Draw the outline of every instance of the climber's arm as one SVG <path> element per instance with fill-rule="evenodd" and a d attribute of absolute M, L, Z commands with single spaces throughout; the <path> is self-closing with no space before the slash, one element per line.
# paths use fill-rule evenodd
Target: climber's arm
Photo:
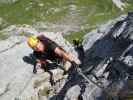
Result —
<path fill-rule="evenodd" d="M 54 50 L 57 55 L 61 57 L 65 60 L 71 62 L 76 62 L 74 63 L 80 64 L 80 63 L 79 59 L 78 61 L 75 61 L 73 55 L 72 54 L 67 52 L 61 48 L 57 47 L 56 46 L 55 50 Z"/>

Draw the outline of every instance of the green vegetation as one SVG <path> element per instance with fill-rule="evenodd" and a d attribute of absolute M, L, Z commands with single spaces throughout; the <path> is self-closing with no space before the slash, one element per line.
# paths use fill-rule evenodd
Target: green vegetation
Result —
<path fill-rule="evenodd" d="M 2 32 L 0 32 L 0 40 L 4 40 L 8 38 L 8 35 Z"/>
<path fill-rule="evenodd" d="M 78 32 L 74 32 L 68 33 L 69 34 L 64 36 L 65 38 L 65 39 L 69 40 L 69 42 L 73 43 L 71 42 L 75 39 L 82 39 L 82 37 L 86 34 L 82 31 Z"/>
<path fill-rule="evenodd" d="M 66 9 L 61 7 L 64 7 L 65 2 L 62 0 L 55 0 L 57 1 L 49 0 L 18 0 L 18 1 L 12 4 L 5 4 L 1 3 L 0 6 L 0 17 L 4 18 L 5 20 L 11 24 L 31 24 L 35 21 L 52 21 L 59 20 L 61 17 L 62 15 L 63 17 L 66 12 Z"/>
<path fill-rule="evenodd" d="M 70 37 L 78 37 L 78 38 L 82 37 L 83 34 L 79 34 L 83 32 L 80 31 L 87 32 L 84 30 L 88 30 L 92 29 L 92 25 L 94 28 L 96 24 L 100 24 L 106 21 L 116 17 L 120 15 L 121 14 L 126 13 L 133 10 L 133 6 L 132 8 L 133 3 L 132 0 L 126 0 L 127 5 L 124 12 L 120 11 L 120 9 L 116 8 L 116 7 L 112 2 L 112 0 L 54 0 L 56 1 L 50 0 L 19 0 L 13 3 L 0 3 L 0 18 L 1 18 L 8 23 L 7 26 L 9 25 L 16 24 L 29 24 L 31 25 L 36 22 L 39 21 L 54 23 L 62 23 L 63 20 L 66 20 L 68 23 L 71 19 L 71 17 L 75 17 L 71 20 L 75 20 L 75 21 L 80 19 L 82 20 L 78 21 L 78 25 L 84 28 L 79 31 L 79 32 L 72 32 L 72 34 L 74 33 L 75 35 L 76 36 L 70 34 Z M 65 36 L 69 40 L 68 36 L 69 35 Z M 74 24 L 77 25 L 77 23 Z M 2 26 L 0 26 L 0 27 L 4 27 Z"/>

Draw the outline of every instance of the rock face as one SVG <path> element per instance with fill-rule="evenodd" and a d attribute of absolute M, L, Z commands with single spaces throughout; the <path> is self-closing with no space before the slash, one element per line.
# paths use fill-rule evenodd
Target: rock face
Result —
<path fill-rule="evenodd" d="M 128 81 L 132 81 L 133 63 L 132 51 L 133 49 L 132 43 L 133 23 L 133 13 L 129 13 L 128 15 L 125 15 L 98 27 L 97 29 L 90 32 L 84 36 L 83 45 L 85 56 L 81 53 L 79 48 L 79 58 L 82 58 L 83 62 L 81 69 L 85 76 L 88 77 L 88 80 L 85 80 L 81 73 L 76 72 L 79 70 L 72 69 L 67 75 L 63 75 L 63 71 L 59 66 L 49 71 L 54 74 L 53 75 L 48 72 L 43 72 L 43 69 L 38 69 L 38 73 L 34 75 L 32 71 L 33 66 L 31 61 L 27 60 L 32 58 L 32 54 L 31 56 L 32 51 L 26 44 L 26 36 L 19 36 L 18 33 L 23 32 L 39 34 L 43 34 L 56 42 L 61 46 L 67 51 L 71 52 L 77 56 L 77 54 L 71 44 L 64 40 L 61 33 L 44 32 L 38 32 L 30 27 L 18 27 L 12 26 L 7 28 L 4 32 L 12 34 L 7 40 L 0 41 L 0 83 L 0 100 L 106 100 L 122 98 L 126 98 L 125 94 L 130 94 L 130 91 L 132 91 L 132 84 Z"/>
<path fill-rule="evenodd" d="M 86 71 L 87 69 L 96 76 L 97 76 L 98 80 L 102 81 L 106 90 L 111 91 L 107 93 L 104 89 L 103 94 L 105 93 L 107 95 L 99 96 L 98 96 L 94 99 L 99 100 L 101 100 L 116 99 L 116 100 L 122 96 L 118 95 L 121 94 L 122 91 L 120 91 L 125 89 L 126 88 L 128 92 L 133 90 L 128 90 L 127 88 L 129 88 L 128 82 L 129 80 L 131 81 L 133 67 L 132 66 L 132 45 L 133 21 L 133 13 L 128 13 L 128 16 L 122 16 L 119 18 L 104 25 L 103 25 L 97 29 L 89 33 L 85 36 L 84 37 L 83 46 L 84 44 L 85 54 L 84 66 L 82 69 Z M 85 99 L 88 100 L 94 100 L 92 99 Z M 96 92 L 92 92 L 92 94 L 94 93 Z M 102 75 L 102 79 L 101 77 Z"/>
<path fill-rule="evenodd" d="M 0 99 L 3 100 L 12 100 L 16 99 L 25 100 L 34 98 L 36 100 L 39 98 L 37 93 L 40 91 L 41 91 L 41 87 L 44 88 L 45 86 L 47 89 L 50 84 L 49 81 L 50 75 L 49 77 L 49 73 L 45 73 L 40 69 L 42 71 L 38 71 L 38 73 L 39 74 L 35 75 L 32 73 L 33 65 L 29 64 L 26 62 L 24 62 L 26 57 L 30 55 L 32 52 L 32 50 L 27 46 L 26 41 L 25 43 L 26 38 L 22 36 L 15 36 L 13 35 L 6 40 L 0 41 L 0 47 L 1 45 L 0 52 L 0 58 L 1 64 L 0 62 L 1 67 L 0 74 Z M 60 44 L 63 48 L 67 48 L 66 51 L 74 52 L 74 51 L 71 45 L 66 41 L 65 41 L 60 33 L 48 33 L 44 32 L 45 36 L 52 38 L 54 41 L 60 43 Z M 54 70 L 53 69 L 55 75 L 53 75 L 55 79 L 54 80 L 56 81 L 62 78 L 63 70 L 62 70 L 58 68 Z M 13 31 L 15 30 L 10 30 L 10 32 Z M 39 85 L 35 85 L 37 84 L 37 81 Z M 44 84 L 43 86 L 40 84 Z M 35 89 L 37 88 L 38 90 Z M 42 33 L 43 35 L 43 32 Z M 76 55 L 76 52 L 75 53 Z"/>

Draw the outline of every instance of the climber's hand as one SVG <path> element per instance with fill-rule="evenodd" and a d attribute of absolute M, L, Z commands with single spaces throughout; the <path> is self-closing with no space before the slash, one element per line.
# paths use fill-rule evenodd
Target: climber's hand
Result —
<path fill-rule="evenodd" d="M 74 62 L 78 65 L 82 64 L 80 63 L 82 62 L 78 59 L 74 60 Z"/>
<path fill-rule="evenodd" d="M 75 68 L 79 66 L 79 64 L 78 64 L 74 61 L 71 62 L 73 68 Z"/>
<path fill-rule="evenodd" d="M 41 68 L 41 64 L 39 63 L 36 64 L 36 69 L 37 69 Z"/>

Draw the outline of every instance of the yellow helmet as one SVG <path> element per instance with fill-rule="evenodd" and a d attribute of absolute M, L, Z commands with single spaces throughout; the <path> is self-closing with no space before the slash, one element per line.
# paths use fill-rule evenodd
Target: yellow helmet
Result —
<path fill-rule="evenodd" d="M 38 40 L 36 36 L 29 36 L 27 40 L 28 45 L 32 48 L 36 46 L 39 40 Z"/>

